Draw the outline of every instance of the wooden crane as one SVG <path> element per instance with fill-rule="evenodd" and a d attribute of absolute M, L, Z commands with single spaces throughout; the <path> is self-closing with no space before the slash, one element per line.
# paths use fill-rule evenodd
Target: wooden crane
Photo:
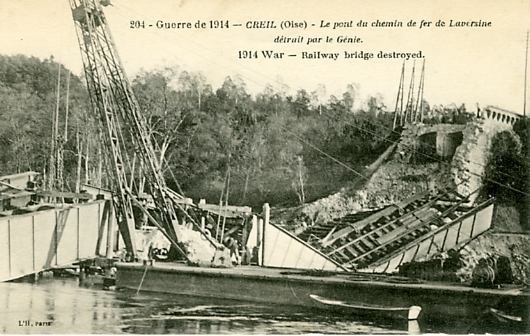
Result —
<path fill-rule="evenodd" d="M 83 62 L 87 86 L 93 110 L 101 122 L 105 147 L 108 151 L 107 156 L 109 174 L 112 178 L 112 187 L 115 197 L 115 208 L 118 219 L 118 226 L 130 259 L 135 259 L 137 251 L 134 235 L 135 226 L 132 207 L 135 203 L 142 208 L 134 196 L 128 177 L 132 172 L 125 145 L 132 145 L 143 165 L 148 191 L 153 198 L 160 219 L 149 215 L 150 221 L 157 226 L 170 242 L 179 250 L 178 239 L 174 225 L 177 220 L 173 203 L 170 198 L 182 197 L 172 191 L 170 196 L 162 173 L 161 164 L 155 154 L 155 149 L 138 104 L 122 65 L 102 8 L 109 4 L 109 0 L 69 0 L 72 12 Z M 123 129 L 127 129 L 130 140 L 126 141 Z M 141 209 L 146 213 L 145 208 Z"/>

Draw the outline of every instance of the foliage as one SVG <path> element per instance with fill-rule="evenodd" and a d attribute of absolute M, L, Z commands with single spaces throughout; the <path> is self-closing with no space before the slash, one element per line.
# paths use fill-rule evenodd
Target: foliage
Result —
<path fill-rule="evenodd" d="M 43 61 L 36 58 L 19 55 L 10 57 L 0 55 L 0 141 L 2 148 L 0 155 L 0 174 L 10 174 L 30 170 L 45 172 L 49 163 L 53 114 L 57 106 L 56 93 L 59 67 L 63 76 L 60 87 L 62 94 L 60 110 L 60 133 L 64 135 L 64 128 L 68 127 L 67 138 L 64 144 L 65 150 L 64 159 L 66 171 L 71 173 L 65 177 L 71 180 L 76 171 L 70 169 L 76 160 L 76 155 L 75 127 L 81 123 L 84 130 L 88 129 L 87 116 L 83 117 L 83 111 L 87 110 L 87 100 L 86 91 L 78 77 L 74 75 L 70 77 L 69 122 L 67 127 L 65 121 L 65 105 L 64 94 L 66 90 L 65 76 L 68 71 L 62 66 L 55 62 L 52 57 Z"/>
<path fill-rule="evenodd" d="M 491 154 L 486 167 L 485 189 L 491 195 L 497 197 L 499 202 L 507 204 L 514 204 L 519 209 L 521 216 L 521 226 L 528 229 L 528 210 L 530 186 L 530 155 L 527 144 L 522 145 L 528 141 L 529 127 L 527 120 L 523 119 L 518 124 L 514 126 L 514 131 L 504 131 L 499 133 L 492 139 Z"/>
<path fill-rule="evenodd" d="M 424 101 L 423 103 L 424 111 L 424 118 L 423 122 L 426 124 L 437 124 L 441 123 L 452 124 L 465 124 L 472 120 L 474 116 L 473 113 L 468 112 L 464 104 L 458 107 L 454 105 L 448 106 L 443 106 L 441 105 L 430 108 L 428 103 Z"/>
<path fill-rule="evenodd" d="M 350 85 L 342 100 L 332 96 L 325 102 L 325 88 L 322 84 L 311 95 L 302 89 L 292 96 L 268 86 L 254 98 L 248 93 L 243 79 L 227 77 L 221 88 L 214 91 L 207 85 L 197 85 L 197 78 L 203 78 L 200 74 L 170 72 L 154 71 L 141 73 L 134 81 L 134 87 L 140 104 L 147 114 L 152 127 L 157 128 L 154 116 L 159 110 L 171 114 L 174 120 L 169 128 L 158 129 L 154 134 L 162 133 L 171 138 L 171 143 L 168 148 L 169 171 L 175 176 L 188 196 L 197 197 L 208 197 L 210 202 L 215 202 L 226 183 L 226 172 L 230 169 L 229 202 L 258 205 L 266 201 L 273 203 L 284 202 L 293 204 L 322 196 L 321 187 L 313 188 L 325 169 L 341 170 L 344 177 L 349 176 L 343 167 L 338 167 L 324 153 L 353 166 L 363 164 L 367 157 L 376 154 L 384 140 L 388 136 L 393 118 L 381 103 L 381 97 L 370 97 L 365 109 L 352 110 L 356 96 L 354 86 Z M 171 121 L 164 113 L 164 120 Z M 200 105 L 197 99 L 200 95 Z M 183 122 L 187 118 L 190 122 Z"/>
<path fill-rule="evenodd" d="M 342 95 L 327 97 L 325 85 L 320 85 L 314 90 L 301 90 L 291 95 L 287 93 L 284 85 L 277 91 L 270 85 L 254 96 L 249 94 L 244 81 L 238 77 L 227 77 L 219 89 L 213 90 L 201 73 L 191 73 L 174 68 L 162 68 L 149 71 L 141 71 L 131 82 L 160 159 L 163 163 L 165 177 L 169 186 L 194 198 L 206 197 L 209 202 L 216 202 L 226 184 L 230 204 L 247 204 L 259 206 L 264 202 L 294 204 L 305 202 L 321 197 L 352 177 L 352 172 L 332 161 L 332 157 L 355 169 L 362 167 L 384 150 L 385 140 L 391 132 L 393 116 L 382 103 L 382 96 L 373 96 L 363 103 L 359 99 L 357 84 L 349 84 Z M 3 175 L 31 169 L 45 172 L 49 163 L 53 113 L 56 108 L 56 92 L 58 65 L 52 58 L 42 61 L 37 58 L 20 56 L 0 56 L 0 142 L 4 149 L 0 154 L 0 170 Z M 97 117 L 92 114 L 85 88 L 80 78 L 72 74 L 70 87 L 69 112 L 64 164 L 67 189 L 73 190 L 80 181 L 106 186 L 111 182 L 102 169 L 107 156 L 99 134 Z M 65 70 L 62 66 L 60 120 L 59 129 L 63 130 L 65 126 L 64 114 Z M 126 155 L 132 162 L 135 155 L 134 149 L 128 146 Z M 225 179 L 230 175 L 230 183 Z"/>

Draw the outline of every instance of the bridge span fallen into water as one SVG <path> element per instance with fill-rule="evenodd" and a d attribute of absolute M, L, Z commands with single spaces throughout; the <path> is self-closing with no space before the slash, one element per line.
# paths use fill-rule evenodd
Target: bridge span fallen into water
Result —
<path fill-rule="evenodd" d="M 100 199 L 84 201 L 84 203 L 69 203 L 17 207 L 31 200 L 36 194 L 21 187 L 31 183 L 32 179 L 37 175 L 29 173 L 0 177 L 2 208 L 0 212 L 0 281 L 7 281 L 58 267 L 67 266 L 79 261 L 112 255 L 112 248 L 115 244 L 117 233 L 111 200 Z M 12 207 L 16 210 L 5 210 Z"/>

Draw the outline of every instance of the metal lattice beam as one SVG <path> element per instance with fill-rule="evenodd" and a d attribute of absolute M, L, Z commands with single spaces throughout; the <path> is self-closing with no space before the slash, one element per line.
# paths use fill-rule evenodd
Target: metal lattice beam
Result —
<path fill-rule="evenodd" d="M 134 219 L 132 209 L 132 201 L 127 176 L 131 171 L 121 130 L 127 125 L 134 148 L 145 168 L 144 173 L 148 183 L 149 189 L 162 220 L 163 231 L 170 241 L 178 242 L 173 222 L 176 218 L 175 211 L 171 202 L 165 195 L 167 188 L 162 173 L 161 164 L 157 158 L 151 138 L 146 126 L 146 121 L 140 110 L 129 81 L 125 74 L 103 12 L 99 0 L 70 0 L 71 7 L 83 61 L 88 90 L 92 105 L 105 130 L 104 135 L 105 148 L 109 149 L 111 165 L 110 174 L 113 178 L 114 191 L 117 198 L 116 209 L 121 218 L 119 226 L 125 242 L 127 250 L 132 255 L 136 255 L 136 248 L 134 240 Z"/>

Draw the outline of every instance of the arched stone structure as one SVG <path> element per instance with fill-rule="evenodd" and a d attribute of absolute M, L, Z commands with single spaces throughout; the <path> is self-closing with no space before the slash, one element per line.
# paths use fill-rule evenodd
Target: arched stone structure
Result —
<path fill-rule="evenodd" d="M 487 106 L 484 110 L 480 112 L 479 116 L 485 119 L 500 123 L 508 124 L 512 126 L 522 117 L 517 113 L 505 110 L 491 106 Z"/>

